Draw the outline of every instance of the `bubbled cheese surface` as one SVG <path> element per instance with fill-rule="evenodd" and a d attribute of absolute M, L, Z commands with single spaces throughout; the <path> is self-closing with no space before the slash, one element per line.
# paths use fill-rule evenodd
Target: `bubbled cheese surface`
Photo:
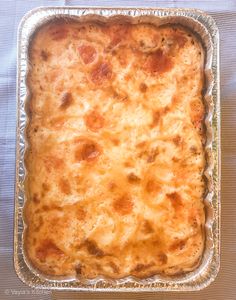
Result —
<path fill-rule="evenodd" d="M 204 246 L 204 214 L 203 197 L 205 189 L 203 174 L 205 165 L 203 120 L 205 110 L 202 99 L 204 55 L 199 41 L 188 31 L 180 27 L 168 26 L 158 28 L 148 24 L 129 25 L 84 23 L 58 21 L 43 26 L 33 37 L 30 47 L 30 70 L 28 80 L 31 96 L 29 103 L 29 125 L 27 131 L 29 147 L 26 157 L 28 175 L 26 183 L 27 199 L 25 210 L 25 218 L 27 225 L 25 240 L 27 255 L 34 266 L 43 273 L 57 275 L 79 276 L 93 278 L 102 275 L 112 278 L 120 278 L 131 275 L 143 278 L 159 273 L 174 274 L 191 270 L 198 265 Z"/>

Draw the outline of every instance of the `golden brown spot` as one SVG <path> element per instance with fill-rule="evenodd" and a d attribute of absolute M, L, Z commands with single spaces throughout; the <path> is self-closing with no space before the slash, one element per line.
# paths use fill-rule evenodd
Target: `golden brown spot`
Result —
<path fill-rule="evenodd" d="M 149 193 L 154 194 L 155 192 L 155 194 L 159 192 L 161 189 L 160 183 L 159 185 L 155 180 L 151 179 L 153 180 L 149 180 L 146 185 L 145 188 L 145 190 Z"/>
<path fill-rule="evenodd" d="M 145 46 L 145 42 L 142 40 L 140 40 L 139 43 L 140 46 L 143 47 Z"/>
<path fill-rule="evenodd" d="M 51 119 L 50 123 L 50 127 L 51 125 L 54 129 L 58 130 L 62 128 L 66 122 L 66 118 L 63 116 L 59 116 L 61 117 L 56 117 Z"/>
<path fill-rule="evenodd" d="M 190 216 L 189 215 L 188 220 L 189 222 L 191 227 L 195 229 L 199 227 L 198 222 L 196 217 Z"/>
<path fill-rule="evenodd" d="M 59 185 L 61 192 L 67 195 L 70 195 L 71 193 L 71 189 L 69 181 L 66 179 L 61 178 L 59 181 Z"/>
<path fill-rule="evenodd" d="M 43 205 L 42 207 L 42 211 L 56 210 L 60 211 L 63 209 L 61 207 L 54 204 L 49 205 L 51 206 L 47 205 Z"/>
<path fill-rule="evenodd" d="M 179 210 L 182 206 L 183 205 L 182 200 L 180 196 L 177 192 L 173 192 L 173 193 L 166 194 L 167 198 L 170 200 L 173 207 L 176 211 Z"/>
<path fill-rule="evenodd" d="M 189 211 L 188 221 L 191 225 L 194 229 L 198 228 L 201 223 L 202 218 L 203 214 L 203 212 L 199 209 L 194 208 Z"/>
<path fill-rule="evenodd" d="M 142 180 L 140 178 L 133 173 L 129 173 L 127 177 L 130 184 L 131 183 L 138 183 Z"/>
<path fill-rule="evenodd" d="M 84 139 L 78 139 L 77 142 L 79 144 L 75 152 L 75 160 L 78 161 L 82 161 L 84 160 L 89 162 L 97 159 L 101 153 L 101 150 L 98 144 L 90 140 Z"/>
<path fill-rule="evenodd" d="M 201 100 L 202 99 L 197 99 L 190 102 L 190 113 L 192 122 L 197 129 L 200 129 L 202 126 L 203 121 L 204 117 L 204 106 Z"/>
<path fill-rule="evenodd" d="M 47 61 L 48 59 L 50 54 L 48 52 L 44 50 L 42 50 L 40 54 L 43 61 Z"/>
<path fill-rule="evenodd" d="M 89 112 L 84 118 L 86 126 L 91 130 L 93 131 L 97 131 L 103 127 L 105 122 L 105 120 L 97 111 L 93 110 L 94 111 Z"/>
<path fill-rule="evenodd" d="M 191 146 L 189 149 L 192 154 L 196 155 L 198 152 L 198 150 L 196 146 Z"/>
<path fill-rule="evenodd" d="M 148 87 L 147 86 L 145 83 L 141 83 L 139 87 L 139 90 L 143 93 L 145 93 L 146 92 Z"/>
<path fill-rule="evenodd" d="M 128 168 L 133 167 L 133 165 L 132 161 L 126 161 L 125 163 L 124 161 L 124 166 Z"/>
<path fill-rule="evenodd" d="M 122 47 L 116 48 L 115 53 L 115 57 L 118 62 L 122 68 L 124 68 L 128 65 L 130 61 L 130 57 L 134 56 L 133 55 L 133 52 L 131 48 L 124 46 L 125 47 L 121 46 Z M 133 76 L 128 73 L 127 72 L 124 76 L 124 80 L 127 81 L 131 79 L 132 77 Z M 114 50 L 111 51 L 114 53 Z"/>
<path fill-rule="evenodd" d="M 185 36 L 184 37 L 182 33 L 176 32 L 172 35 L 174 43 L 178 45 L 180 49 L 181 48 L 184 47 L 187 41 L 187 38 Z"/>
<path fill-rule="evenodd" d="M 47 258 L 51 257 L 59 259 L 66 254 L 53 242 L 51 240 L 45 239 L 47 240 L 43 240 L 41 244 L 36 250 L 36 256 L 41 262 L 45 262 Z"/>
<path fill-rule="evenodd" d="M 181 100 L 181 98 L 177 95 L 173 95 L 172 100 L 172 104 L 175 105 L 179 104 Z"/>
<path fill-rule="evenodd" d="M 180 159 L 175 157 L 174 158 L 173 156 L 172 161 L 176 163 L 180 161 Z"/>
<path fill-rule="evenodd" d="M 113 89 L 113 96 L 115 99 L 116 100 L 120 102 L 124 102 L 128 101 L 128 97 L 126 93 L 118 91 L 120 92 L 117 92 L 117 91 Z"/>
<path fill-rule="evenodd" d="M 115 99 L 117 101 L 125 103 L 128 103 L 129 99 L 129 97 L 124 93 L 119 93 L 121 92 L 117 93 L 116 91 L 114 91 L 113 96 Z"/>
<path fill-rule="evenodd" d="M 86 216 L 86 212 L 85 211 L 82 207 L 78 207 L 76 210 L 76 215 L 78 219 L 78 220 L 83 221 L 84 220 Z"/>
<path fill-rule="evenodd" d="M 147 163 L 153 163 L 155 161 L 156 157 L 159 153 L 159 152 L 158 148 L 154 148 L 156 149 L 152 149 L 148 154 L 147 159 Z"/>
<path fill-rule="evenodd" d="M 144 68 L 147 72 L 151 73 L 155 73 L 162 74 L 171 70 L 173 66 L 173 63 L 171 58 L 164 54 L 162 50 L 160 49 L 159 48 L 156 52 L 149 55 L 147 60 L 145 64 L 144 63 Z"/>
<path fill-rule="evenodd" d="M 166 254 L 162 252 L 160 253 L 159 253 L 157 257 L 159 262 L 162 264 L 166 264 L 168 260 L 168 258 Z"/>
<path fill-rule="evenodd" d="M 169 106 L 164 106 L 166 107 L 162 108 L 162 113 L 165 114 L 169 112 L 170 110 Z"/>
<path fill-rule="evenodd" d="M 50 186 L 48 184 L 44 183 L 43 182 L 42 187 L 41 197 L 43 197 L 47 194 L 45 193 L 48 193 L 50 189 Z"/>
<path fill-rule="evenodd" d="M 43 225 L 44 222 L 42 216 L 40 215 L 38 219 L 39 220 L 35 219 L 37 220 L 35 226 L 35 231 L 38 232 Z"/>
<path fill-rule="evenodd" d="M 187 39 L 184 35 L 184 33 L 176 30 L 174 28 L 174 31 L 170 33 L 170 34 L 167 38 L 167 43 L 165 43 L 165 47 L 168 52 L 168 54 L 172 56 L 176 56 L 177 53 L 179 49 L 183 48 L 188 40 Z"/>
<path fill-rule="evenodd" d="M 50 185 L 46 184 L 48 183 L 43 183 L 42 186 L 43 191 L 45 192 L 49 192 L 50 190 Z"/>
<path fill-rule="evenodd" d="M 114 191 L 117 187 L 117 186 L 114 182 L 110 182 L 108 185 L 108 187 L 110 191 Z"/>
<path fill-rule="evenodd" d="M 59 68 L 55 68 L 57 69 L 54 69 L 47 74 L 49 75 L 46 75 L 46 79 L 50 81 L 52 83 L 54 83 L 62 73 L 62 70 Z M 61 89 L 61 86 L 60 87 Z"/>
<path fill-rule="evenodd" d="M 120 144 L 120 140 L 118 138 L 112 137 L 114 138 L 111 138 L 112 143 L 116 146 L 118 146 Z"/>
<path fill-rule="evenodd" d="M 82 265 L 81 264 L 77 264 L 75 267 L 75 271 L 77 275 L 81 275 L 82 271 Z"/>
<path fill-rule="evenodd" d="M 146 146 L 147 144 L 147 142 L 145 141 L 143 141 L 139 143 L 135 146 L 138 148 L 142 148 Z"/>
<path fill-rule="evenodd" d="M 34 192 L 33 197 L 32 199 L 35 204 L 39 204 L 40 202 L 40 201 L 39 197 L 37 193 L 35 193 Z"/>
<path fill-rule="evenodd" d="M 128 73 L 128 74 L 125 75 L 124 78 L 126 81 L 130 81 L 128 80 L 132 79 L 132 75 Z M 127 59 L 127 58 L 126 57 L 126 59 Z"/>
<path fill-rule="evenodd" d="M 182 142 L 182 138 L 178 135 L 177 135 L 172 139 L 174 143 L 177 147 L 180 146 Z"/>
<path fill-rule="evenodd" d="M 103 84 L 105 80 L 105 82 L 106 82 L 111 79 L 112 75 L 112 70 L 110 65 L 106 62 L 102 62 L 97 65 L 96 66 L 91 72 L 91 79 L 94 84 L 99 85 Z"/>
<path fill-rule="evenodd" d="M 57 158 L 59 157 L 54 156 L 50 155 L 52 156 L 48 156 L 44 159 L 44 163 L 46 168 L 49 172 L 53 170 L 53 169 L 57 170 L 61 169 L 64 165 L 64 163 L 63 159 Z"/>
<path fill-rule="evenodd" d="M 126 215 L 132 212 L 133 207 L 133 203 L 130 197 L 126 195 L 123 196 L 119 198 L 114 201 L 113 202 L 113 207 L 116 212 L 122 215 Z"/>
<path fill-rule="evenodd" d="M 147 150 L 145 150 L 141 151 L 138 155 L 139 158 L 145 158 L 147 161 L 148 157 L 148 153 L 149 154 Z"/>
<path fill-rule="evenodd" d="M 154 231 L 152 226 L 150 222 L 151 221 L 145 220 L 144 221 L 142 227 L 142 229 L 143 233 L 148 234 L 153 233 Z"/>
<path fill-rule="evenodd" d="M 43 205 L 42 207 L 42 211 L 49 211 L 50 209 L 51 208 L 47 205 Z"/>
<path fill-rule="evenodd" d="M 116 56 L 117 54 L 117 52 L 114 48 L 111 52 L 112 56 Z"/>
<path fill-rule="evenodd" d="M 39 126 L 35 126 L 33 129 L 33 132 L 36 133 L 38 132 L 39 128 Z"/>
<path fill-rule="evenodd" d="M 161 116 L 161 115 L 160 111 L 154 111 L 153 113 L 152 120 L 153 118 L 152 122 L 151 127 L 153 127 L 157 126 L 160 120 Z"/>
<path fill-rule="evenodd" d="M 109 264 L 111 268 L 112 268 L 114 273 L 119 273 L 120 271 L 119 267 L 113 262 L 110 262 Z"/>
<path fill-rule="evenodd" d="M 162 117 L 170 111 L 170 110 L 169 106 L 166 106 L 156 111 L 153 111 L 153 118 L 152 122 L 151 127 L 152 128 L 158 125 L 158 123 L 160 123 Z"/>
<path fill-rule="evenodd" d="M 61 100 L 60 108 L 64 110 L 66 109 L 72 104 L 73 100 L 72 94 L 70 92 L 66 92 L 62 94 L 61 98 L 60 102 Z"/>
<path fill-rule="evenodd" d="M 68 35 L 69 31 L 67 29 L 62 26 L 59 27 L 59 28 L 52 31 L 51 34 L 52 40 L 57 41 L 65 39 Z"/>
<path fill-rule="evenodd" d="M 126 40 L 129 36 L 130 29 L 130 25 L 128 24 L 118 24 L 110 26 L 106 28 L 105 27 L 105 32 L 109 35 L 110 39 L 110 41 L 109 45 L 106 50 L 108 51 L 112 49 L 120 43 L 121 43 L 122 40 Z"/>
<path fill-rule="evenodd" d="M 184 246 L 185 248 L 186 242 L 185 240 L 178 240 L 173 243 L 172 244 L 169 248 L 170 252 L 171 251 L 183 250 Z"/>
<path fill-rule="evenodd" d="M 89 45 L 82 45 L 78 47 L 78 50 L 81 58 L 84 63 L 84 64 L 88 64 L 92 63 L 95 59 L 97 54 L 96 50 L 93 46 Z"/>
<path fill-rule="evenodd" d="M 104 252 L 98 247 L 95 241 L 87 240 L 85 241 L 85 245 L 88 251 L 88 253 L 94 256 L 98 257 L 102 257 L 104 256 Z"/>
<path fill-rule="evenodd" d="M 136 267 L 131 271 L 135 272 L 139 272 L 144 271 L 151 267 L 152 266 L 154 265 L 152 264 L 137 264 Z"/>

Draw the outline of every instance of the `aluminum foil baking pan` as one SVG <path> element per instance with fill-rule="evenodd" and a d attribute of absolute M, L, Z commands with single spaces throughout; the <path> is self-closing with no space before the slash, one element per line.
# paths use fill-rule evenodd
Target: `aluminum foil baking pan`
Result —
<path fill-rule="evenodd" d="M 18 108 L 17 113 L 16 160 L 15 208 L 14 247 L 14 263 L 16 272 L 21 280 L 32 287 L 49 289 L 85 291 L 130 291 L 134 292 L 151 291 L 190 291 L 199 290 L 209 285 L 215 278 L 219 270 L 220 258 L 220 118 L 219 63 L 219 33 L 214 20 L 202 11 L 190 9 L 137 8 L 110 8 L 100 7 L 96 8 L 74 7 L 41 7 L 28 12 L 23 18 L 20 24 L 18 34 L 17 101 Z M 63 17 L 76 19 L 80 22 L 87 21 L 93 21 L 108 22 L 112 19 L 120 22 L 124 20 L 133 23 L 142 22 L 154 24 L 158 26 L 165 24 L 179 24 L 190 29 L 200 38 L 205 50 L 205 86 L 204 99 L 207 109 L 207 114 L 205 120 L 207 131 L 207 142 L 205 148 L 206 152 L 207 166 L 205 173 L 207 180 L 207 194 L 204 200 L 206 212 L 205 234 L 206 232 L 205 250 L 200 264 L 194 271 L 176 276 L 170 276 L 156 275 L 150 278 L 142 279 L 131 277 L 116 280 L 100 277 L 93 280 L 82 281 L 77 278 L 49 278 L 35 270 L 30 264 L 25 256 L 23 240 L 25 225 L 23 217 L 23 210 L 26 199 L 24 188 L 24 181 L 26 174 L 24 162 L 24 154 L 27 147 L 27 140 L 25 136 L 25 131 L 27 120 L 26 102 L 30 98 L 26 80 L 29 67 L 27 58 L 28 54 L 29 42 L 33 33 L 44 23 L 54 19 Z"/>

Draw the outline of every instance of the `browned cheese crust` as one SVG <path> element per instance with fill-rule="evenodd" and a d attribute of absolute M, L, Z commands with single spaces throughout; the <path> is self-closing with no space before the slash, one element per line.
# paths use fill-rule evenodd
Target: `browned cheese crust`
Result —
<path fill-rule="evenodd" d="M 202 97 L 202 91 L 204 82 L 203 69 L 204 53 L 200 43 L 194 35 L 183 28 L 170 25 L 159 28 L 149 24 L 130 25 L 85 23 L 61 21 L 45 25 L 34 35 L 30 47 L 30 69 L 28 80 L 31 96 L 29 103 L 29 125 L 27 131 L 29 149 L 26 158 L 28 177 L 25 185 L 28 197 L 25 209 L 27 228 L 25 236 L 25 249 L 30 260 L 37 269 L 46 274 L 76 276 L 91 278 L 102 275 L 112 278 L 120 278 L 131 275 L 141 278 L 148 277 L 158 273 L 175 274 L 192 270 L 198 265 L 204 246 L 204 212 L 203 197 L 205 189 L 203 174 L 205 163 L 203 118 L 205 113 Z"/>

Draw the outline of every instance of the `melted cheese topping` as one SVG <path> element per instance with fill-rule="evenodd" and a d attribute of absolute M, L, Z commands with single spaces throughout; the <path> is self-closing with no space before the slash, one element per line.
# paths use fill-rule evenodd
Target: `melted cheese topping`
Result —
<path fill-rule="evenodd" d="M 32 95 L 29 106 L 30 120 L 27 131 L 29 148 L 26 158 L 28 174 L 26 185 L 28 196 L 25 212 L 27 227 L 25 244 L 27 253 L 33 265 L 46 274 L 77 276 L 88 278 L 104 275 L 113 278 L 121 278 L 130 275 L 146 277 L 159 273 L 174 274 L 191 270 L 198 265 L 204 247 L 204 215 L 203 196 L 205 187 L 203 173 L 205 163 L 203 118 L 205 109 L 202 101 L 203 77 L 203 52 L 199 41 L 189 32 L 183 28 L 168 26 L 158 28 L 148 24 L 128 25 L 111 25 L 85 24 L 60 21 L 45 25 L 34 36 L 30 49 L 31 68 L 28 80 Z"/>

